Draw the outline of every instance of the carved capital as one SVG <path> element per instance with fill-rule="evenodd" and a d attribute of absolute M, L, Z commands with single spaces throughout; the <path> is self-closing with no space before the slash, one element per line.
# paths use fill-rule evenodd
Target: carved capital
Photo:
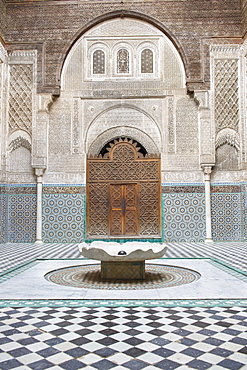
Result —
<path fill-rule="evenodd" d="M 210 175 L 212 171 L 213 164 L 202 164 L 201 166 L 204 173 L 204 175 Z"/>
<path fill-rule="evenodd" d="M 38 112 L 44 112 L 49 113 L 49 111 L 52 105 L 55 100 L 55 97 L 53 95 L 49 94 L 41 94 L 43 95 L 38 95 Z"/>
<path fill-rule="evenodd" d="M 209 109 L 209 91 L 205 90 L 206 91 L 195 90 L 194 93 L 194 98 L 200 109 L 201 108 L 205 108 Z"/>
<path fill-rule="evenodd" d="M 45 169 L 46 168 L 35 168 L 35 175 L 38 177 L 42 177 L 44 173 Z"/>

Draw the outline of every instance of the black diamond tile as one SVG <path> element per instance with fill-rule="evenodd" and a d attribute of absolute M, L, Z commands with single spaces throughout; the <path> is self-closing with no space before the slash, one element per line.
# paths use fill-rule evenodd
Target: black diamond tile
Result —
<path fill-rule="evenodd" d="M 58 325 L 56 326 L 63 327 L 70 326 L 72 324 L 68 321 L 63 321 L 55 324 Z"/>
<path fill-rule="evenodd" d="M 207 329 L 203 329 L 197 332 L 202 335 L 211 337 L 215 335 L 217 332 Z"/>
<path fill-rule="evenodd" d="M 66 321 L 67 321 L 71 320 L 75 318 L 75 316 L 71 315 L 67 315 L 69 314 L 66 315 L 59 318 L 61 318 Z M 84 318 L 85 317 L 81 318 L 84 319 Z"/>
<path fill-rule="evenodd" d="M 212 365 L 210 363 L 200 360 L 195 359 L 186 364 L 188 366 L 191 368 L 197 369 L 200 370 L 207 369 L 211 367 Z"/>
<path fill-rule="evenodd" d="M 131 327 L 132 328 L 136 328 L 134 327 L 140 326 L 140 324 L 136 322 L 132 321 L 125 323 L 125 325 Z"/>
<path fill-rule="evenodd" d="M 131 370 L 140 370 L 148 366 L 148 364 L 144 362 L 139 360 L 133 360 L 135 359 L 131 360 L 123 364 L 122 366 Z"/>
<path fill-rule="evenodd" d="M 134 337 L 131 337 L 123 341 L 124 342 L 130 345 L 134 346 L 139 345 L 139 344 L 144 342 L 144 341 L 138 338 Z"/>
<path fill-rule="evenodd" d="M 129 316 L 125 316 L 125 319 L 132 321 L 136 320 L 140 317 L 133 315 L 127 315 Z"/>
<path fill-rule="evenodd" d="M 65 341 L 60 338 L 56 337 L 49 339 L 43 342 L 46 343 L 47 345 L 54 346 L 63 342 Z"/>
<path fill-rule="evenodd" d="M 79 361 L 75 359 L 70 359 L 72 360 L 69 360 L 59 365 L 62 368 L 66 370 L 78 370 L 87 366 L 87 365 L 82 362 Z"/>
<path fill-rule="evenodd" d="M 177 363 L 166 359 L 167 360 L 163 360 L 155 364 L 155 366 L 161 369 L 166 370 L 171 370 L 175 369 L 181 365 Z"/>
<path fill-rule="evenodd" d="M 79 346 L 81 346 L 82 345 L 90 342 L 90 340 L 84 337 L 80 337 L 75 339 L 74 339 L 69 342 L 71 342 L 76 345 Z"/>
<path fill-rule="evenodd" d="M 108 347 L 103 347 L 105 348 L 102 348 L 98 350 L 97 350 L 93 352 L 100 356 L 105 358 L 108 357 L 112 356 L 116 351 Z"/>
<path fill-rule="evenodd" d="M 164 325 L 158 322 L 154 321 L 154 322 L 147 323 L 147 325 L 152 327 L 157 328 L 162 326 Z"/>
<path fill-rule="evenodd" d="M 216 348 L 210 351 L 210 353 L 213 353 L 215 355 L 223 357 L 229 357 L 232 353 L 233 355 L 233 352 L 225 349 L 223 348 Z"/>
<path fill-rule="evenodd" d="M 139 312 L 139 311 L 132 308 L 130 308 L 124 312 L 127 312 L 125 313 L 131 314 L 135 314 Z M 148 312 L 147 310 L 146 312 Z"/>
<path fill-rule="evenodd" d="M 153 321 L 161 319 L 161 316 L 153 315 L 148 315 L 150 316 L 146 316 L 145 319 L 152 320 Z"/>
<path fill-rule="evenodd" d="M 80 347 L 77 347 L 70 349 L 64 352 L 74 358 L 78 358 L 82 356 L 83 356 L 88 353 L 88 351 Z"/>
<path fill-rule="evenodd" d="M 92 320 L 96 318 L 98 316 L 88 314 L 88 315 L 83 316 L 82 319 L 85 320 Z"/>
<path fill-rule="evenodd" d="M 9 354 L 14 358 L 17 358 L 31 353 L 31 351 L 24 347 L 19 347 L 21 348 L 14 349 L 6 352 Z"/>
<path fill-rule="evenodd" d="M 43 359 L 38 361 L 37 361 L 30 364 L 28 364 L 29 368 L 33 369 L 34 370 L 43 370 L 48 368 L 52 366 L 53 366 L 53 364 L 45 359 Z"/>
<path fill-rule="evenodd" d="M 117 366 L 118 365 L 108 360 L 104 359 L 105 360 L 101 360 L 91 365 L 94 367 L 100 370 L 107 370 Z"/>
<path fill-rule="evenodd" d="M 179 321 L 175 321 L 171 323 L 170 324 L 170 325 L 176 327 L 181 328 L 185 326 L 186 326 L 188 325 L 184 323 Z"/>
<path fill-rule="evenodd" d="M 107 316 L 103 316 L 102 318 L 108 320 L 114 320 L 118 318 L 118 316 L 112 315 L 105 315 Z"/>
<path fill-rule="evenodd" d="M 210 337 L 208 338 L 207 338 L 201 342 L 203 342 L 214 346 L 219 346 L 223 343 L 224 343 L 223 341 L 216 338 Z"/>
<path fill-rule="evenodd" d="M 106 336 L 112 336 L 118 333 L 116 330 L 110 329 L 103 329 L 105 330 L 101 330 L 99 333 Z"/>
<path fill-rule="evenodd" d="M 154 329 L 148 332 L 148 333 L 158 337 L 165 335 L 167 332 L 159 329 Z"/>
<path fill-rule="evenodd" d="M 145 354 L 145 351 L 136 347 L 133 347 L 123 352 L 124 353 L 127 355 L 135 358 L 144 354 Z"/>
<path fill-rule="evenodd" d="M 169 315 L 171 316 L 168 316 L 165 318 L 176 321 L 178 320 L 181 320 L 183 317 L 182 316 L 174 315 Z"/>
<path fill-rule="evenodd" d="M 93 330 L 87 329 L 80 329 L 75 331 L 76 334 L 81 336 L 85 336 L 89 334 L 93 333 Z"/>
<path fill-rule="evenodd" d="M 107 321 L 109 322 L 101 323 L 101 325 L 111 328 L 109 327 L 114 327 L 116 324 L 113 322 Z"/>
<path fill-rule="evenodd" d="M 180 343 L 186 346 L 191 346 L 195 344 L 196 342 L 196 341 L 189 338 L 184 338 L 180 339 L 179 343 Z"/>
<path fill-rule="evenodd" d="M 204 328 L 211 325 L 211 324 L 203 322 L 204 321 L 197 321 L 199 322 L 195 322 L 194 321 L 193 326 L 195 326 L 199 327 Z"/>
<path fill-rule="evenodd" d="M 190 315 L 192 316 L 187 317 L 192 320 L 199 321 L 203 319 L 204 319 L 204 317 L 199 315 Z"/>
<path fill-rule="evenodd" d="M 50 332 L 49 333 L 55 336 L 59 336 L 65 334 L 69 332 L 68 330 L 61 328 L 59 329 L 57 329 Z"/>
<path fill-rule="evenodd" d="M 232 370 L 236 370 L 240 369 L 244 365 L 246 365 L 246 362 L 245 364 L 229 359 L 224 359 L 224 360 L 220 362 L 216 365 L 221 366 L 224 368 L 226 368 Z"/>
<path fill-rule="evenodd" d="M 141 332 L 141 331 L 134 329 L 130 329 L 126 331 L 124 331 L 124 334 L 131 336 L 136 336 L 142 333 Z"/>
<path fill-rule="evenodd" d="M 46 358 L 55 354 L 59 352 L 58 350 L 52 347 L 48 347 L 44 349 L 37 352 L 39 355 L 45 358 Z"/>
<path fill-rule="evenodd" d="M 24 322 L 19 321 L 15 323 L 13 323 L 12 322 L 11 327 L 18 328 L 18 327 L 22 327 L 28 325 Z"/>
<path fill-rule="evenodd" d="M 53 316 L 51 315 L 45 315 L 43 316 L 39 316 L 39 320 L 43 320 L 44 321 L 48 320 L 53 319 Z"/>
<path fill-rule="evenodd" d="M 10 339 L 6 337 L 2 337 L 1 339 L 0 337 L 0 345 L 1 345 L 11 342 L 11 340 Z"/>
<path fill-rule="evenodd" d="M 92 323 L 94 322 L 89 321 L 85 321 L 78 324 L 83 327 L 89 327 L 96 324 Z"/>
<path fill-rule="evenodd" d="M 245 354 L 247 354 L 247 347 L 244 347 L 237 352 L 239 352 Z"/>
<path fill-rule="evenodd" d="M 223 321 L 219 321 L 221 322 L 217 322 L 213 325 L 215 325 L 223 327 L 227 327 L 227 328 L 233 325 L 232 324 L 232 323 L 225 322 Z"/>
<path fill-rule="evenodd" d="M 185 354 L 191 357 L 195 357 L 195 358 L 200 356 L 204 353 L 203 352 L 194 348 L 187 348 L 184 350 L 180 352 L 184 354 Z"/>
<path fill-rule="evenodd" d="M 167 358 L 175 353 L 174 351 L 164 348 L 166 347 L 163 347 L 159 348 L 155 349 L 157 350 L 152 351 L 152 353 L 156 353 L 155 354 L 160 356 L 164 358 Z"/>
<path fill-rule="evenodd" d="M 231 342 L 242 345 L 246 345 L 246 340 L 245 338 L 235 337 L 237 338 L 233 338 L 229 341 Z"/>
<path fill-rule="evenodd" d="M 117 342 L 118 341 L 110 337 L 106 337 L 104 338 L 103 338 L 97 341 L 96 342 L 101 344 L 105 346 L 109 346 Z"/>
<path fill-rule="evenodd" d="M 10 360 L 5 361 L 1 363 L 1 369 L 6 370 L 10 370 L 22 365 L 18 360 L 14 359 L 10 359 Z"/>

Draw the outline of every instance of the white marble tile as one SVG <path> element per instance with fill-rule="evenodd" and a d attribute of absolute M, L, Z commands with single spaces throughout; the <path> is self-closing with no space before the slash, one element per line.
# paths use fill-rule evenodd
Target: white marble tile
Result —
<path fill-rule="evenodd" d="M 152 263 L 182 267 L 195 270 L 201 274 L 201 278 L 189 284 L 179 286 L 139 290 L 106 290 L 88 289 L 65 286 L 60 285 L 49 282 L 44 277 L 45 274 L 56 269 L 83 264 L 94 264 L 94 261 L 82 260 L 53 260 L 41 261 L 40 263 L 0 284 L 0 293 L 1 299 L 101 299 L 149 299 L 151 300 L 164 299 L 240 299 L 247 298 L 247 283 L 246 283 L 210 264 L 208 259 L 161 259 L 152 261 Z"/>

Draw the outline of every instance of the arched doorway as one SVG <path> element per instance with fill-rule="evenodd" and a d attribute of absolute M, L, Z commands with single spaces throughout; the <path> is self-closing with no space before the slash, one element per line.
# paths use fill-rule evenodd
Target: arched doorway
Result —
<path fill-rule="evenodd" d="M 161 193 L 160 156 L 156 155 L 151 156 L 146 154 L 145 148 L 132 139 L 120 137 L 106 145 L 98 156 L 87 158 L 87 237 L 91 239 L 104 238 L 161 238 Z"/>

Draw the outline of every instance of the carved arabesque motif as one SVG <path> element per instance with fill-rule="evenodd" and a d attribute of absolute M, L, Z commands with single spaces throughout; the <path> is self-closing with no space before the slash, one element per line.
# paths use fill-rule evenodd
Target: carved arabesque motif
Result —
<path fill-rule="evenodd" d="M 32 128 L 32 97 L 33 75 L 33 64 L 25 64 L 23 65 L 17 64 L 15 65 L 11 65 L 10 70 L 9 102 L 9 129 L 10 133 L 18 129 L 22 129 L 31 134 Z"/>
<path fill-rule="evenodd" d="M 160 156 L 145 156 L 141 153 L 137 143 L 132 140 L 120 138 L 111 143 L 108 152 L 103 156 L 92 157 L 87 159 L 87 234 L 89 238 L 104 237 L 129 237 L 133 236 L 138 237 L 160 237 L 160 231 Z"/>
<path fill-rule="evenodd" d="M 216 129 L 216 133 L 225 128 L 230 128 L 238 132 L 239 116 L 239 103 L 238 72 L 238 61 L 234 59 L 220 59 L 215 61 L 215 109 Z"/>

